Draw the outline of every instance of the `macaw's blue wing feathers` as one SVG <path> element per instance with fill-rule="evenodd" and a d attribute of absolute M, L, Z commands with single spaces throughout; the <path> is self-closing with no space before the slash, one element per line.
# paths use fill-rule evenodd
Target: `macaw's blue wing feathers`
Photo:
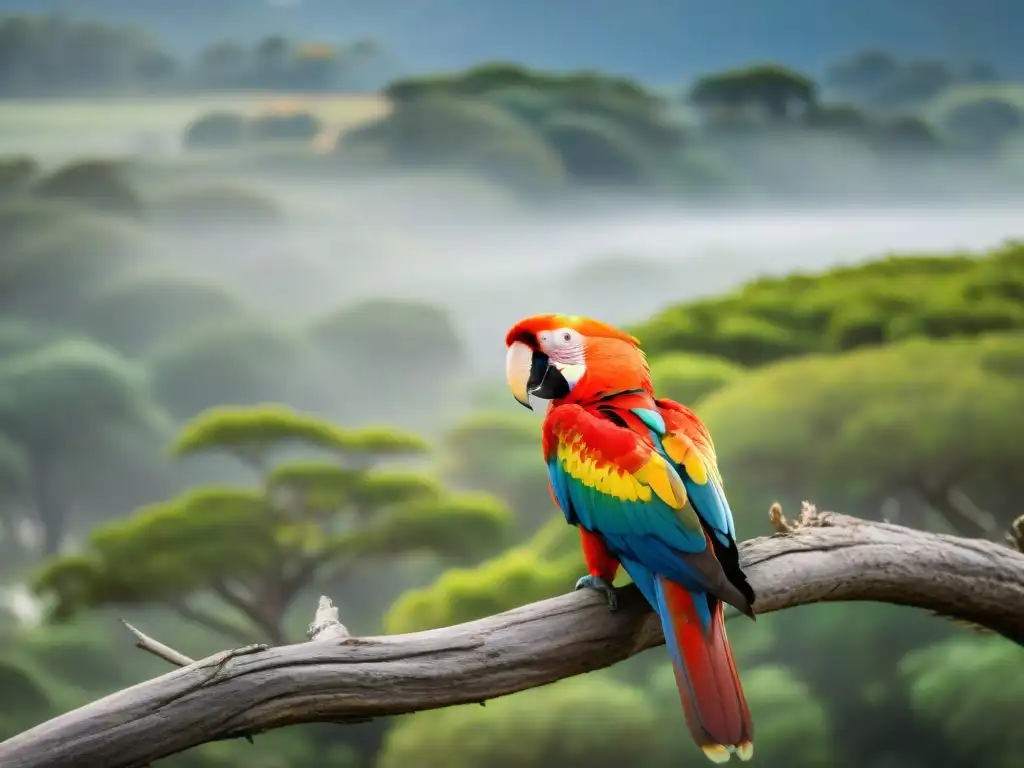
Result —
<path fill-rule="evenodd" d="M 714 549 L 716 558 L 731 582 L 744 598 L 740 604 L 726 600 L 754 619 L 752 606 L 755 596 L 740 566 L 733 515 L 724 491 L 711 436 L 705 426 L 691 410 L 673 401 L 663 399 L 655 401 L 666 422 L 666 434 L 661 441 L 662 448 L 679 473 L 687 492 L 690 503 L 696 511 L 709 535 L 709 540 Z"/>
<path fill-rule="evenodd" d="M 666 434 L 666 424 L 664 419 L 658 411 L 654 409 L 634 407 L 629 410 L 634 414 L 660 438 Z"/>

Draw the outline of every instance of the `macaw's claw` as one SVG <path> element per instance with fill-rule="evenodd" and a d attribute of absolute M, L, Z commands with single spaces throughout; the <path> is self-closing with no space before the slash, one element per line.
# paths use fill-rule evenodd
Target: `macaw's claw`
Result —
<path fill-rule="evenodd" d="M 615 611 L 618 607 L 617 595 L 613 586 L 606 580 L 596 576 L 590 575 L 585 575 L 576 581 L 575 590 L 579 590 L 585 588 L 593 589 L 599 592 L 604 596 L 611 611 Z"/>

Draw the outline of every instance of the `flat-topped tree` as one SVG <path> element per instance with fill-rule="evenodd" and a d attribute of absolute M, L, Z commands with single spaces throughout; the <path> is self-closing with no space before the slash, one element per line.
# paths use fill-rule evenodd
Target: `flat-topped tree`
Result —
<path fill-rule="evenodd" d="M 285 616 L 300 591 L 322 578 L 343 582 L 354 566 L 375 559 L 428 551 L 456 563 L 469 563 L 502 547 L 512 517 L 497 499 L 483 493 L 453 494 L 431 477 L 380 464 L 427 453 L 428 445 L 415 435 L 384 427 L 345 429 L 283 406 L 213 408 L 186 424 L 172 449 L 177 457 L 217 452 L 235 457 L 257 472 L 259 483 L 251 487 L 200 487 L 95 530 L 84 553 L 52 560 L 36 580 L 36 591 L 53 599 L 52 617 L 62 619 L 85 607 L 133 604 L 161 605 L 236 642 L 252 640 L 252 629 L 271 644 L 286 643 Z"/>
<path fill-rule="evenodd" d="M 810 79 L 801 74 L 779 65 L 762 64 L 742 69 L 731 70 L 701 77 L 693 85 L 687 97 L 690 103 L 701 109 L 715 111 L 719 110 L 756 109 L 774 120 L 784 120 L 792 116 L 795 107 L 798 111 L 804 111 L 817 105 L 817 85 Z"/>

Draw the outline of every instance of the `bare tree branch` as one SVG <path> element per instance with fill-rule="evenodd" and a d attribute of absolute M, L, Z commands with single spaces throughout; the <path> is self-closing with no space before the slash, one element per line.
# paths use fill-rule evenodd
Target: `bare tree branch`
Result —
<path fill-rule="evenodd" d="M 137 639 L 136 647 L 154 655 L 175 666 L 182 667 L 195 663 L 195 660 L 146 635 L 122 618 L 122 623 Z"/>
<path fill-rule="evenodd" d="M 135 768 L 199 744 L 303 722 L 341 722 L 482 701 L 605 667 L 664 641 L 656 619 L 633 586 L 621 589 L 618 612 L 609 612 L 603 599 L 585 589 L 463 625 L 399 636 L 354 639 L 339 625 L 330 602 L 323 599 L 312 632 L 317 641 L 260 651 L 260 646 L 222 653 L 119 692 L 0 743 L 0 764 L 5 768 Z M 1024 645 L 1024 554 L 995 542 L 942 535 L 830 513 L 819 513 L 807 504 L 799 520 L 785 521 L 780 509 L 772 513 L 777 527 L 787 532 L 743 543 L 741 559 L 758 596 L 755 606 L 761 613 L 825 601 L 879 601 L 922 608 L 984 626 Z"/>

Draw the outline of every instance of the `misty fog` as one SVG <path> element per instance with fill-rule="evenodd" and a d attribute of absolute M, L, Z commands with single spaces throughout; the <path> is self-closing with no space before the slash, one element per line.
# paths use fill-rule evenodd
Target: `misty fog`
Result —
<path fill-rule="evenodd" d="M 451 311 L 482 376 L 499 376 L 504 330 L 518 318 L 534 312 L 553 311 L 596 315 L 612 323 L 638 322 L 666 304 L 731 289 L 755 277 L 864 261 L 891 253 L 918 253 L 981 250 L 1024 236 L 1024 200 L 888 203 L 865 200 L 846 206 L 722 204 L 714 207 L 627 200 L 582 203 L 543 210 L 479 181 L 401 177 L 330 182 L 275 179 L 259 187 L 289 212 L 282 227 L 271 232 L 237 224 L 189 230 L 188 243 L 174 258 L 175 267 L 189 274 L 199 274 L 240 292 L 288 322 L 302 323 L 358 298 L 386 296 L 427 299 Z M 600 270 L 602 286 L 591 286 L 586 279 L 590 269 Z M 622 273 L 622 285 L 607 288 L 608 276 Z"/>

